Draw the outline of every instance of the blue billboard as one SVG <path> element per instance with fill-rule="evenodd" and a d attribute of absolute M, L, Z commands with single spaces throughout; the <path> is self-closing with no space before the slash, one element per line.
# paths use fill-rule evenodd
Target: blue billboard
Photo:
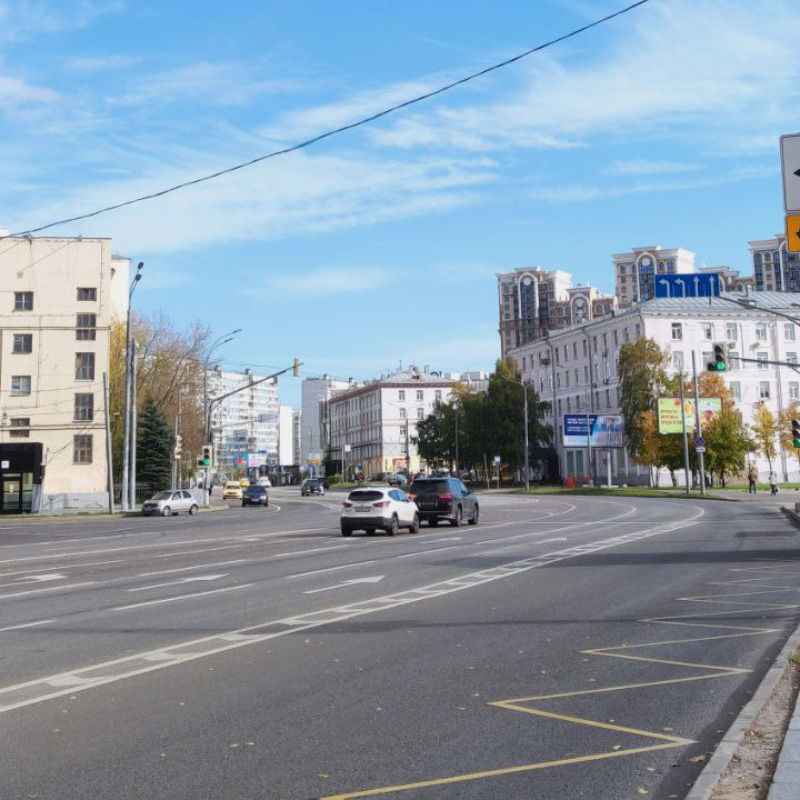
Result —
<path fill-rule="evenodd" d="M 588 418 L 590 426 L 590 436 L 588 437 L 592 447 L 605 448 L 620 448 L 624 446 L 623 425 L 623 419 L 621 415 L 611 415 L 589 414 Z M 564 414 L 563 443 L 565 447 L 587 447 L 587 414 Z"/>
<path fill-rule="evenodd" d="M 700 274 L 668 274 L 655 276 L 655 298 L 710 297 L 719 295 L 721 290 L 721 280 L 719 275 L 715 273 L 704 273 Z"/>

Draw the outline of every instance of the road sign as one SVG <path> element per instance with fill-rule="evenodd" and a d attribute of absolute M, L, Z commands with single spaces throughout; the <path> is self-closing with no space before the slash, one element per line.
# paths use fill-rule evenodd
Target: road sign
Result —
<path fill-rule="evenodd" d="M 696 446 L 696 452 L 699 453 L 704 453 L 707 451 L 706 450 L 705 446 Z"/>
<path fill-rule="evenodd" d="M 784 207 L 787 214 L 800 213 L 800 134 L 782 135 L 780 141 L 784 198 Z"/>
<path fill-rule="evenodd" d="M 790 214 L 786 216 L 786 232 L 787 250 L 791 252 L 800 252 L 800 214 Z"/>
<path fill-rule="evenodd" d="M 499 455 L 495 455 L 494 458 L 494 465 L 499 466 L 501 463 L 501 456 Z"/>
<path fill-rule="evenodd" d="M 351 445 L 347 444 L 345 444 L 344 447 L 344 452 L 346 453 L 350 453 L 352 448 L 351 449 Z"/>
<path fill-rule="evenodd" d="M 655 298 L 713 297 L 719 295 L 721 288 L 720 276 L 715 273 L 704 273 L 700 274 L 673 274 L 655 275 Z"/>
<path fill-rule="evenodd" d="M 699 436 L 696 439 L 696 447 L 699 451 L 700 448 L 705 448 L 705 443 L 703 437 Z"/>

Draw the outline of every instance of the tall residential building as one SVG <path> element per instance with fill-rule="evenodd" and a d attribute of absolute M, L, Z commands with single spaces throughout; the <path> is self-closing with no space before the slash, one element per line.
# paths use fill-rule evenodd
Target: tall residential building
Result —
<path fill-rule="evenodd" d="M 413 442 L 417 423 L 431 413 L 436 402 L 446 402 L 457 384 L 438 372 L 425 372 L 414 367 L 362 384 L 352 384 L 348 388 L 336 391 L 327 403 L 331 427 L 331 458 L 345 466 L 349 477 L 360 467 L 367 478 L 382 472 L 393 472 L 400 469 L 419 470 L 422 465 Z"/>
<path fill-rule="evenodd" d="M 695 272 L 695 253 L 680 247 L 667 249 L 657 246 L 635 247 L 629 252 L 612 255 L 615 273 L 615 293 L 619 300 L 620 307 L 628 307 L 635 303 L 639 303 L 651 300 L 655 297 L 655 286 L 656 276 L 660 274 L 691 274 Z"/>
<path fill-rule="evenodd" d="M 756 240 L 748 242 L 750 250 L 756 291 L 800 291 L 800 254 L 788 252 L 786 240 L 784 234 L 778 234 L 771 240 Z"/>
<path fill-rule="evenodd" d="M 717 274 L 720 280 L 721 291 L 730 292 L 740 292 L 745 293 L 755 288 L 755 278 L 752 276 L 742 276 L 739 270 L 733 269 L 724 265 L 718 266 L 704 266 L 697 269 L 698 274 Z"/>
<path fill-rule="evenodd" d="M 208 392 L 210 400 L 237 389 L 243 389 L 213 406 L 211 414 L 211 435 L 215 447 L 217 468 L 223 472 L 266 464 L 272 466 L 278 463 L 279 398 L 277 380 L 259 382 L 263 376 L 255 375 L 249 369 L 242 372 L 229 372 L 214 369 L 208 372 Z"/>
<path fill-rule="evenodd" d="M 335 379 L 328 375 L 317 378 L 307 378 L 302 381 L 301 396 L 301 418 L 300 459 L 297 463 L 305 467 L 312 459 L 324 460 L 330 445 L 329 425 L 325 416 L 328 402 L 334 391 L 344 389 L 350 385 L 349 381 Z"/>
<path fill-rule="evenodd" d="M 10 513 L 108 508 L 108 484 L 103 377 L 109 370 L 110 328 L 114 320 L 124 320 L 127 312 L 129 260 L 113 256 L 109 238 L 46 238 L 0 239 L 0 513 Z"/>
<path fill-rule="evenodd" d="M 279 411 L 279 433 L 278 462 L 279 466 L 284 467 L 290 466 L 296 463 L 293 459 L 293 430 L 294 426 L 293 409 L 289 406 L 281 405 Z"/>

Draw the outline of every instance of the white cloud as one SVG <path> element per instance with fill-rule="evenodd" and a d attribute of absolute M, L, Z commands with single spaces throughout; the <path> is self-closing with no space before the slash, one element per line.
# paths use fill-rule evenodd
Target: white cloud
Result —
<path fill-rule="evenodd" d="M 21 79 L 0 74 L 0 111 L 9 116 L 16 116 L 48 106 L 58 101 L 59 93 L 47 88 L 34 86 Z"/>
<path fill-rule="evenodd" d="M 0 4 L 0 43 L 6 43 L 31 40 L 43 35 L 84 28 L 99 17 L 123 11 L 127 4 L 121 0 L 7 0 Z"/>
<path fill-rule="evenodd" d="M 702 169 L 701 165 L 692 163 L 668 161 L 664 160 L 631 159 L 629 160 L 617 160 L 613 162 L 603 171 L 607 174 L 614 175 L 654 175 L 676 173 Z"/>
<path fill-rule="evenodd" d="M 372 291 L 385 285 L 392 276 L 388 271 L 373 268 L 349 267 L 345 269 L 318 269 L 296 272 L 292 274 L 281 273 L 271 274 L 267 283 L 262 288 L 248 281 L 247 293 L 251 295 L 253 291 L 269 296 L 273 301 L 278 301 L 300 297 L 316 297 L 339 293 L 353 294 Z"/>
<path fill-rule="evenodd" d="M 64 67 L 68 70 L 75 72 L 86 73 L 92 73 L 110 71 L 124 69 L 139 63 L 141 58 L 132 56 L 120 55 L 109 55 L 92 57 L 87 56 L 75 57 L 65 60 Z"/>

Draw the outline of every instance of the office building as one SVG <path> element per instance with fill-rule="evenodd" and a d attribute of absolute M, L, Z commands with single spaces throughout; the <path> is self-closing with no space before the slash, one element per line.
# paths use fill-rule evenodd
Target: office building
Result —
<path fill-rule="evenodd" d="M 345 389 L 350 385 L 349 381 L 336 379 L 324 374 L 321 378 L 307 378 L 302 381 L 301 394 L 301 418 L 300 459 L 299 464 L 306 469 L 310 463 L 317 469 L 325 458 L 330 444 L 329 427 L 326 415 L 327 403 L 334 391 Z"/>

